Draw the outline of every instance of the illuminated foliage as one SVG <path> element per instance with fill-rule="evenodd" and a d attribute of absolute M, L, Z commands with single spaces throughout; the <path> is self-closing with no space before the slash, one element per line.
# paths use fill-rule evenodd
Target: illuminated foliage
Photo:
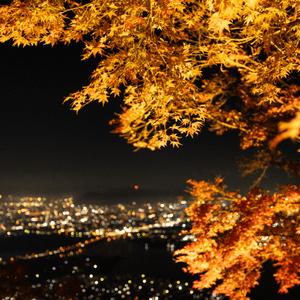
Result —
<path fill-rule="evenodd" d="M 199 289 L 208 288 L 217 284 L 215 292 L 227 295 L 232 300 L 244 300 L 251 288 L 258 284 L 261 272 L 262 264 L 268 260 L 277 261 L 274 265 L 279 267 L 274 275 L 280 286 L 279 293 L 285 293 L 296 284 L 300 284 L 300 278 L 298 274 L 300 266 L 300 241 L 299 237 L 300 227 L 299 209 L 300 205 L 300 188 L 295 186 L 280 187 L 280 192 L 273 195 L 265 194 L 261 189 L 255 188 L 250 191 L 247 197 L 242 197 L 236 192 L 226 192 L 222 179 L 216 179 L 215 185 L 204 182 L 189 181 L 193 187 L 191 194 L 197 199 L 186 211 L 193 222 L 193 228 L 189 231 L 196 236 L 196 241 L 188 244 L 182 249 L 176 251 L 177 261 L 187 263 L 185 270 L 193 274 L 200 273 L 200 280 L 193 283 L 194 287 Z"/>
<path fill-rule="evenodd" d="M 282 133 L 278 136 L 277 125 L 279 121 L 286 122 L 294 117 L 299 107 L 299 87 L 292 83 L 300 69 L 299 3 L 292 1 L 252 1 L 230 0 L 226 1 L 140 0 L 97 0 L 82 2 L 67 0 L 14 0 L 9 6 L 0 6 L 0 41 L 5 42 L 12 39 L 15 46 L 64 43 L 83 41 L 84 47 L 83 60 L 96 55 L 99 59 L 99 64 L 91 76 L 89 85 L 69 95 L 64 101 L 71 101 L 73 109 L 77 112 L 84 106 L 93 101 L 105 103 L 113 96 L 124 94 L 124 107 L 117 119 L 110 122 L 116 125 L 115 132 L 122 135 L 137 148 L 149 148 L 153 150 L 167 145 L 180 146 L 180 137 L 198 134 L 206 120 L 211 124 L 211 128 L 220 134 L 229 129 L 239 129 L 241 137 L 241 147 L 259 146 L 277 137 L 272 143 L 273 148 L 280 140 L 290 137 L 297 140 L 299 132 L 281 123 Z"/>
<path fill-rule="evenodd" d="M 241 149 L 252 147 L 259 148 L 252 158 L 241 158 L 240 165 L 244 174 L 273 165 L 286 169 L 292 175 L 300 175 L 299 162 L 286 159 L 276 148 L 281 141 L 289 138 L 299 142 L 300 114 L 300 89 L 299 85 L 300 57 L 300 3 L 296 1 L 258 0 L 121 0 L 92 0 L 83 2 L 67 0 L 15 0 L 9 5 L 0 6 L 0 42 L 11 40 L 17 46 L 64 43 L 69 45 L 72 41 L 84 43 L 82 59 L 88 59 L 92 56 L 99 57 L 99 64 L 92 74 L 89 85 L 65 98 L 76 112 L 93 101 L 105 104 L 111 96 L 124 96 L 122 112 L 110 123 L 116 126 L 114 132 L 123 136 L 137 148 L 159 149 L 169 144 L 179 147 L 182 136 L 193 136 L 199 133 L 205 121 L 218 135 L 235 128 L 239 133 Z M 215 290 L 228 295 L 233 299 L 246 299 L 246 294 L 255 284 L 260 275 L 259 270 L 263 262 L 270 259 L 277 261 L 278 269 L 275 277 L 281 284 L 280 293 L 299 283 L 298 221 L 299 188 L 292 186 L 282 187 L 281 192 L 270 196 L 255 188 L 250 191 L 248 197 L 238 198 L 236 193 L 225 193 L 222 181 L 218 179 L 216 184 L 198 183 L 191 181 L 196 202 L 187 210 L 194 222 L 192 232 L 197 235 L 197 240 L 178 252 L 178 260 L 188 263 L 187 270 L 192 273 L 201 273 L 201 280 L 194 285 L 199 288 L 212 286 L 219 280 L 224 280 Z M 226 210 L 215 198 L 220 196 L 231 201 Z"/>

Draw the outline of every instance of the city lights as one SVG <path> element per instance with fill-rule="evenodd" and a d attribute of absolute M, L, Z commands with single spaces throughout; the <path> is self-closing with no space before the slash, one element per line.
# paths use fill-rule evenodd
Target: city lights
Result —
<path fill-rule="evenodd" d="M 179 235 L 183 225 L 188 226 L 187 217 L 182 210 L 182 202 L 151 204 L 147 203 L 139 205 L 135 203 L 106 206 L 90 205 L 75 206 L 71 198 L 50 200 L 31 197 L 16 199 L 12 203 L 7 202 L 0 204 L 0 210 L 2 218 L 0 229 L 0 235 L 9 237 L 26 236 L 65 237 L 75 242 L 30 253 L 21 253 L 14 256 L 8 256 L 0 253 L 0 267 L 20 261 L 24 261 L 38 266 L 41 259 L 47 259 L 49 267 L 40 269 L 35 273 L 29 273 L 24 277 L 30 280 L 36 279 L 31 287 L 32 294 L 43 285 L 45 299 L 50 299 L 57 288 L 63 288 L 67 277 L 76 276 L 80 283 L 78 294 L 83 299 L 120 299 L 134 299 L 140 295 L 147 294 L 148 299 L 160 299 L 163 295 L 167 300 L 180 291 L 184 295 L 195 295 L 199 296 L 189 283 L 178 284 L 181 281 L 152 278 L 145 273 L 129 278 L 125 276 L 115 280 L 109 279 L 101 274 L 102 269 L 95 257 L 84 256 L 90 246 L 100 242 L 105 243 L 120 240 L 145 240 L 143 249 L 147 252 L 152 251 L 151 240 L 159 240 L 165 244 L 165 249 L 171 256 L 176 246 L 176 240 L 184 242 L 185 237 Z M 59 274 L 66 274 L 61 279 Z"/>

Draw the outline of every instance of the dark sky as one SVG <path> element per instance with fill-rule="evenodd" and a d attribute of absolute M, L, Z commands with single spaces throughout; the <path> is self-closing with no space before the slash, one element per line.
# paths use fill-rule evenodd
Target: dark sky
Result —
<path fill-rule="evenodd" d="M 0 193 L 23 196 L 27 195 L 54 196 L 70 195 L 79 201 L 84 201 L 89 198 L 104 201 L 129 201 L 134 200 L 151 201 L 173 199 L 183 194 L 188 185 L 185 181 L 189 179 L 202 180 L 211 180 L 217 175 L 223 175 L 231 190 L 239 188 L 243 191 L 251 185 L 254 177 L 241 178 L 237 170 L 236 157 L 242 153 L 239 147 L 237 134 L 233 132 L 220 137 L 215 135 L 207 130 L 193 139 L 187 138 L 182 140 L 183 146 L 178 149 L 170 147 L 153 152 L 147 149 L 133 152 L 134 148 L 122 138 L 109 132 L 114 128 L 107 124 L 120 109 L 121 99 L 113 99 L 103 107 L 98 103 L 91 104 L 82 109 L 78 115 L 69 109 L 69 103 L 62 105 L 64 97 L 88 84 L 88 79 L 97 63 L 97 59 L 81 61 L 82 45 L 65 46 L 61 45 L 18 48 L 7 44 L 0 44 L 1 57 L 0 62 L 0 93 L 1 97 L 0 122 Z M 271 172 L 267 181 L 272 182 L 274 174 Z M 135 185 L 139 186 L 138 190 L 133 189 Z"/>

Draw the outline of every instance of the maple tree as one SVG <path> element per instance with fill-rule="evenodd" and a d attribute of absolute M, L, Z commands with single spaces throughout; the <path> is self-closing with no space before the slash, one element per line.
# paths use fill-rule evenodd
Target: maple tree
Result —
<path fill-rule="evenodd" d="M 105 104 L 111 96 L 123 96 L 124 107 L 112 123 L 115 127 L 114 132 L 123 136 L 137 148 L 159 149 L 169 144 L 178 147 L 183 136 L 193 136 L 199 133 L 206 122 L 211 130 L 220 135 L 229 130 L 238 130 L 241 149 L 255 148 L 253 156 L 241 159 L 240 164 L 245 174 L 261 169 L 265 170 L 272 165 L 285 169 L 293 176 L 299 176 L 299 162 L 285 157 L 277 148 L 278 143 L 289 138 L 299 143 L 300 123 L 300 89 L 299 85 L 300 59 L 300 2 L 285 0 L 188 0 L 92 0 L 83 2 L 67 0 L 13 0 L 11 4 L 0 6 L 0 42 L 12 41 L 15 46 L 35 46 L 41 43 L 53 46 L 57 43 L 84 42 L 82 59 L 99 56 L 99 64 L 90 77 L 90 84 L 66 97 L 65 101 L 77 112 L 86 105 L 94 101 Z M 300 266 L 299 253 L 299 205 L 300 189 L 295 186 L 280 187 L 280 191 L 270 196 L 257 187 L 259 179 L 247 197 L 238 197 L 237 192 L 227 192 L 222 180 L 218 177 L 214 184 L 190 181 L 193 187 L 191 194 L 197 199 L 187 210 L 194 223 L 191 232 L 196 235 L 196 240 L 177 252 L 177 261 L 187 262 L 187 271 L 200 274 L 200 281 L 194 283 L 196 288 L 210 287 L 223 280 L 216 288 L 215 292 L 227 294 L 232 299 L 247 299 L 246 295 L 257 282 L 262 264 L 265 260 L 273 260 L 278 267 L 275 278 L 281 284 L 279 292 L 287 292 L 288 288 L 300 283 L 300 278 L 297 274 Z"/>

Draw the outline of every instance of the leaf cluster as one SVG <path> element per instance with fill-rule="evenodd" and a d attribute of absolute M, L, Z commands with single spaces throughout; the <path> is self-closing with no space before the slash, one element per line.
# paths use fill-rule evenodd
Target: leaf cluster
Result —
<path fill-rule="evenodd" d="M 287 293 L 289 288 L 300 283 L 300 263 L 299 259 L 300 249 L 300 240 L 299 236 L 300 222 L 299 210 L 300 206 L 300 187 L 293 186 L 280 187 L 280 192 L 270 195 L 257 188 L 250 190 L 247 197 L 242 197 L 236 192 L 226 192 L 222 179 L 218 178 L 215 183 L 188 181 L 192 186 L 191 194 L 196 198 L 194 203 L 185 210 L 193 221 L 193 227 L 189 233 L 196 236 L 196 241 L 189 243 L 183 248 L 175 252 L 177 262 L 183 262 L 187 264 L 185 271 L 194 274 L 200 274 L 200 280 L 194 281 L 194 288 L 200 289 L 207 288 L 217 285 L 214 291 L 218 294 L 224 294 L 232 300 L 246 300 L 251 288 L 258 284 L 263 263 L 268 260 L 274 260 L 274 266 L 278 267 L 274 276 L 280 285 L 279 293 Z"/>
<path fill-rule="evenodd" d="M 91 76 L 89 85 L 65 98 L 76 112 L 89 103 L 95 101 L 105 104 L 112 97 L 124 96 L 124 107 L 112 123 L 116 126 L 114 132 L 122 135 L 137 148 L 158 149 L 168 144 L 178 147 L 183 136 L 193 136 L 200 132 L 205 121 L 219 134 L 234 128 L 240 132 L 242 148 L 271 144 L 273 146 L 285 138 L 298 139 L 298 131 L 281 133 L 278 138 L 277 122 L 286 122 L 294 117 L 299 109 L 299 89 L 289 83 L 291 77 L 299 77 L 299 25 L 299 2 L 255 0 L 245 2 L 240 0 L 207 1 L 185 0 L 123 0 L 92 0 L 84 2 L 68 0 L 30 0 L 26 1 L 14 0 L 11 4 L 0 6 L 0 42 L 12 39 L 17 46 L 64 43 L 83 41 L 84 46 L 82 58 L 99 57 L 99 64 Z M 231 99 L 238 105 L 238 109 L 232 108 Z M 212 76 L 214 67 L 219 71 Z"/>

